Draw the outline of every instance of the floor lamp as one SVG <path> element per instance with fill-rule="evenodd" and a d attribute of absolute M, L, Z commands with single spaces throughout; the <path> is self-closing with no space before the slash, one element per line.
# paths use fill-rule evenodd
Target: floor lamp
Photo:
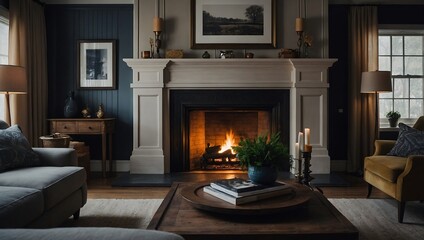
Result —
<path fill-rule="evenodd" d="M 26 72 L 24 68 L 19 66 L 9 65 L 0 65 L 0 93 L 4 93 L 5 95 L 6 114 L 6 122 L 11 125 L 11 120 L 10 105 L 9 94 L 26 94 L 27 90 Z"/>
<path fill-rule="evenodd" d="M 378 121 L 379 117 L 378 104 L 378 93 L 385 92 L 392 92 L 391 71 L 371 71 L 369 72 L 363 72 L 361 82 L 361 93 L 370 93 L 375 94 L 375 117 L 376 115 L 375 124 L 375 135 L 378 140 Z"/>

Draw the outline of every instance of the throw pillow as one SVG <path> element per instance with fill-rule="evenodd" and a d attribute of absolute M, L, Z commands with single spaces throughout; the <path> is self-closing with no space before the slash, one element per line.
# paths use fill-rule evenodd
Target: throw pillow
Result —
<path fill-rule="evenodd" d="M 5 129 L 9 128 L 9 124 L 6 122 L 2 120 L 0 120 L 0 129 Z"/>
<path fill-rule="evenodd" d="M 389 155 L 406 157 L 410 155 L 424 155 L 424 131 L 420 131 L 414 128 L 412 128 L 402 123 L 399 123 L 399 135 L 395 145 L 388 154 Z"/>
<path fill-rule="evenodd" d="M 40 161 L 37 154 L 33 151 L 29 143 L 17 125 L 14 125 L 4 130 L 0 130 L 0 173 L 11 169 L 27 167 L 36 166 L 40 165 Z"/>

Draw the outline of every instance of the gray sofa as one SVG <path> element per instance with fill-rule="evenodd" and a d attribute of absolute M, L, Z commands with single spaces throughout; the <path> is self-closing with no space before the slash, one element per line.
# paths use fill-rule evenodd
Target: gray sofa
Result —
<path fill-rule="evenodd" d="M 79 210 L 87 202 L 87 195 L 86 174 L 85 169 L 77 166 L 77 156 L 75 150 L 70 148 L 33 148 L 34 152 L 38 155 L 40 163 L 36 166 L 10 169 L 0 173 L 0 228 L 48 228 L 58 226 L 73 214 L 75 219 L 79 217 Z"/>

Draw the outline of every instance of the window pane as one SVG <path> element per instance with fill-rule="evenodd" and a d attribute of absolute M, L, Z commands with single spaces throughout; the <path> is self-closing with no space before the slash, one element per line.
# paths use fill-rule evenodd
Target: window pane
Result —
<path fill-rule="evenodd" d="M 390 57 L 379 57 L 379 70 L 382 71 L 391 71 L 390 64 Z"/>
<path fill-rule="evenodd" d="M 417 118 L 423 115 L 423 100 L 421 99 L 419 100 L 411 100 L 410 103 L 410 118 Z"/>
<path fill-rule="evenodd" d="M 390 55 L 390 37 L 388 36 L 379 36 L 379 55 Z"/>
<path fill-rule="evenodd" d="M 399 112 L 400 113 L 402 118 L 409 118 L 408 113 L 409 106 L 408 105 L 408 100 L 403 100 L 395 99 L 394 102 L 394 110 Z"/>
<path fill-rule="evenodd" d="M 423 73 L 423 58 L 421 57 L 405 57 L 405 74 L 416 75 L 422 75 Z"/>
<path fill-rule="evenodd" d="M 422 36 L 405 36 L 405 55 L 423 55 L 423 40 Z"/>
<path fill-rule="evenodd" d="M 392 60 L 392 75 L 403 75 L 403 57 L 393 57 Z"/>
<path fill-rule="evenodd" d="M 0 23 L 0 55 L 5 56 L 3 55 L 8 55 L 8 35 L 9 28 L 8 30 L 8 25 L 4 24 L 5 23 Z"/>
<path fill-rule="evenodd" d="M 410 98 L 423 98 L 423 79 L 421 78 L 417 79 L 410 79 Z"/>
<path fill-rule="evenodd" d="M 379 93 L 379 99 L 389 99 L 393 98 L 393 92 L 382 92 L 384 93 Z"/>
<path fill-rule="evenodd" d="M 409 96 L 409 92 L 408 79 L 402 78 L 398 78 L 394 79 L 394 98 L 408 98 Z"/>
<path fill-rule="evenodd" d="M 403 55 L 403 37 L 401 36 L 393 36 L 392 39 L 392 55 Z"/>
<path fill-rule="evenodd" d="M 0 56 L 0 64 L 7 64 L 8 62 L 8 57 L 4 56 Z"/>
<path fill-rule="evenodd" d="M 392 100 L 380 99 L 379 102 L 379 118 L 385 118 L 387 113 L 393 109 Z"/>

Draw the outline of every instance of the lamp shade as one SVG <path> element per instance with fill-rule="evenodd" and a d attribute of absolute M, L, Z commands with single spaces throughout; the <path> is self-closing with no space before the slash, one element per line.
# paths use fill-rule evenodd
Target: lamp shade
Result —
<path fill-rule="evenodd" d="M 370 93 L 387 92 L 391 92 L 392 90 L 391 73 L 390 71 L 372 71 L 370 72 L 364 72 L 362 73 L 361 86 L 361 93 Z"/>
<path fill-rule="evenodd" d="M 27 89 L 26 72 L 24 68 L 20 66 L 8 65 L 0 65 L 0 92 L 6 93 L 19 94 L 25 94 L 27 91 Z"/>

